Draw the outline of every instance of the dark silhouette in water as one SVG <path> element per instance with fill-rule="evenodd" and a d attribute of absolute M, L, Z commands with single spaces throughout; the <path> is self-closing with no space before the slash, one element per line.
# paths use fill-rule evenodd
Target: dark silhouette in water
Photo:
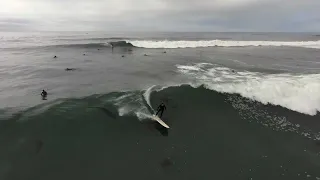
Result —
<path fill-rule="evenodd" d="M 162 53 L 166 53 L 166 51 L 165 51 Z"/>
<path fill-rule="evenodd" d="M 84 57 L 86 54 L 83 54 Z"/>
<path fill-rule="evenodd" d="M 164 110 L 166 110 L 166 105 L 165 107 L 164 103 L 162 103 L 158 106 L 156 115 L 159 115 L 157 114 L 161 113 L 160 118 L 162 117 Z"/>
<path fill-rule="evenodd" d="M 122 57 L 125 57 L 123 54 Z"/>
<path fill-rule="evenodd" d="M 76 68 L 66 68 L 65 71 L 72 71 L 76 70 Z"/>
<path fill-rule="evenodd" d="M 54 58 L 57 58 L 57 56 L 54 56 Z"/>
<path fill-rule="evenodd" d="M 47 94 L 48 93 L 44 90 L 42 90 L 41 95 L 43 100 L 46 100 Z"/>
<path fill-rule="evenodd" d="M 149 56 L 146 54 L 144 54 L 144 56 Z"/>

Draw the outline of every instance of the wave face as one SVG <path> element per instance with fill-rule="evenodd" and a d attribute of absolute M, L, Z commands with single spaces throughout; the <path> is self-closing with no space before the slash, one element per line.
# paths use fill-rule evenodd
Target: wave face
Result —
<path fill-rule="evenodd" d="M 100 48 L 107 47 L 111 46 L 105 43 L 80 43 L 78 44 L 64 44 L 49 46 L 47 47 L 51 47 L 66 48 Z"/>
<path fill-rule="evenodd" d="M 113 42 L 109 42 L 109 44 L 115 47 L 132 47 L 134 46 L 130 43 L 125 41 L 117 41 Z"/>
<path fill-rule="evenodd" d="M 315 115 L 320 109 L 320 74 L 295 75 L 289 74 L 266 74 L 255 72 L 251 72 L 245 71 L 241 72 L 237 72 L 231 69 L 225 67 L 221 67 L 207 63 L 197 63 L 199 64 L 187 65 L 176 65 L 179 72 L 187 76 L 195 79 L 197 83 L 202 84 L 209 89 L 224 93 L 239 94 L 244 97 L 266 104 L 278 105 L 287 108 L 291 110 L 310 115 Z"/>
<path fill-rule="evenodd" d="M 319 148 L 313 143 L 320 140 L 319 133 L 307 130 L 301 125 L 291 122 L 295 118 L 308 122 L 318 122 L 319 116 L 308 116 L 278 106 L 264 105 L 256 101 L 252 101 L 237 94 L 229 94 L 216 92 L 203 87 L 194 88 L 187 85 L 159 89 L 154 86 L 145 91 L 116 92 L 79 98 L 61 99 L 55 102 L 37 106 L 18 113 L 5 120 L 0 120 L 0 143 L 1 147 L 0 176 L 4 179 L 15 179 L 16 175 L 29 179 L 35 176 L 29 172 L 37 172 L 41 166 L 41 178 L 47 175 L 59 177 L 73 177 L 80 180 L 98 175 L 104 179 L 128 179 L 127 173 L 120 173 L 116 170 L 128 172 L 136 172 L 134 179 L 141 179 L 141 168 L 145 169 L 151 167 L 142 179 L 150 179 L 150 173 L 158 173 L 160 168 L 166 164 L 178 173 L 185 173 L 179 179 L 190 176 L 190 171 L 192 179 L 196 179 L 201 174 L 205 174 L 210 179 L 214 179 L 221 170 L 217 170 L 213 174 L 211 166 L 207 169 L 176 165 L 205 163 L 228 170 L 229 179 L 245 178 L 254 176 L 261 180 L 266 176 L 270 179 L 281 179 L 281 173 L 269 173 L 276 172 L 283 166 L 291 177 L 297 177 L 302 172 L 307 172 L 308 176 L 319 177 L 320 163 Z M 165 102 L 167 107 L 162 118 L 171 128 L 167 130 L 153 121 L 147 119 L 140 121 L 149 116 L 146 105 L 148 101 L 153 108 L 157 107 L 160 102 Z M 56 175 L 52 172 L 52 168 L 64 173 Z M 218 179 L 224 179 L 226 172 L 221 172 Z M 63 171 L 67 167 L 73 167 L 72 171 Z M 163 163 L 163 159 L 167 162 L 173 161 L 173 163 Z M 79 174 L 84 168 L 86 173 Z M 180 167 L 186 169 L 182 171 L 178 171 Z M 238 173 L 243 170 L 243 175 Z"/>
<path fill-rule="evenodd" d="M 73 42 L 56 44 L 46 45 L 36 45 L 21 47 L 0 47 L 2 49 L 24 49 L 42 48 L 71 48 L 75 49 L 80 48 L 92 49 L 103 48 L 120 47 L 127 48 L 134 47 L 132 44 L 125 41 L 111 41 L 109 42 L 97 42 L 99 43 L 91 42 L 83 42 L 75 43 Z"/>
<path fill-rule="evenodd" d="M 130 43 L 125 42 L 127 41 L 113 41 L 115 42 L 99 43 L 87 43 L 71 44 L 65 44 L 53 45 L 54 47 L 71 48 L 97 48 L 112 47 L 110 46 L 117 47 L 132 47 L 134 46 Z M 50 45 L 49 47 L 51 47 Z"/>
<path fill-rule="evenodd" d="M 132 44 L 134 46 L 144 48 L 188 48 L 209 47 L 237 47 L 258 46 L 277 46 L 275 47 L 284 46 L 294 47 L 313 48 L 320 49 L 320 41 L 297 41 L 293 42 L 277 41 L 234 41 L 214 40 L 192 41 L 154 41 L 145 40 L 145 41 L 138 40 L 136 41 L 126 41 Z"/>

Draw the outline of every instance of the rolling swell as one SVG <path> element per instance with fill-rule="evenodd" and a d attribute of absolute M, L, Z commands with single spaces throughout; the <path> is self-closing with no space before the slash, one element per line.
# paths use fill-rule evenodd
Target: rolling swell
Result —
<path fill-rule="evenodd" d="M 134 47 L 131 43 L 124 41 L 117 41 L 113 42 L 110 42 L 108 43 L 115 47 Z"/>
<path fill-rule="evenodd" d="M 80 48 L 89 49 L 96 49 L 100 48 L 101 49 L 105 48 L 118 47 L 122 47 L 126 48 L 131 47 L 136 47 L 132 45 L 132 44 L 125 41 L 110 41 L 112 42 L 98 43 L 79 43 L 61 44 L 48 45 L 40 46 L 32 46 L 22 47 L 18 47 L 2 48 L 5 49 L 11 49 L 15 50 L 18 49 L 22 50 L 27 49 L 33 49 L 42 48 L 46 49 L 57 48 L 69 48 L 76 49 Z"/>
<path fill-rule="evenodd" d="M 99 43 L 91 43 L 75 44 L 67 44 L 59 45 L 55 45 L 52 47 L 69 48 L 100 48 L 111 47 L 111 44 L 114 47 L 135 47 L 130 43 L 125 42 L 127 41 L 113 41 L 115 42 Z M 48 46 L 51 47 L 53 46 Z"/>
<path fill-rule="evenodd" d="M 280 106 L 269 104 L 264 104 L 244 97 L 238 94 L 221 93 L 216 91 L 213 91 L 204 86 L 200 86 L 196 88 L 186 85 L 182 85 L 177 87 L 169 87 L 160 91 L 155 91 L 151 93 L 151 104 L 158 105 L 161 101 L 171 105 L 173 109 L 177 107 L 177 104 L 186 104 L 186 112 L 189 111 L 201 116 L 216 116 L 215 113 L 220 114 L 220 111 L 225 112 L 221 114 L 227 118 L 234 119 L 241 119 L 245 121 L 257 123 L 277 131 L 285 131 L 294 132 L 315 140 L 320 140 L 320 128 L 317 127 L 320 122 L 318 122 L 320 115 L 311 116 L 299 113 Z M 236 111 L 237 115 L 231 116 L 226 112 L 230 108 Z M 203 106 L 209 107 L 210 111 L 206 112 L 202 115 L 201 111 L 204 111 L 199 107 Z M 304 122 L 300 120 L 304 118 Z"/>
<path fill-rule="evenodd" d="M 311 132 L 305 132 L 303 125 L 299 126 L 288 121 L 300 114 L 278 106 L 266 105 L 247 99 L 235 94 L 220 93 L 201 87 L 196 88 L 186 85 L 168 87 L 161 90 L 153 88 L 143 97 L 144 91 L 115 92 L 99 95 L 94 95 L 77 99 L 62 99 L 53 103 L 31 108 L 12 118 L 0 122 L 0 126 L 6 125 L 7 131 L 1 131 L 1 145 L 0 154 L 7 154 L 0 163 L 0 168 L 10 163 L 5 173 L 0 175 L 6 179 L 35 177 L 53 179 L 60 177 L 73 177 L 80 180 L 95 176 L 102 178 L 110 178 L 114 177 L 122 179 L 128 178 L 127 172 L 133 178 L 149 179 L 149 174 L 158 172 L 164 158 L 171 161 L 170 170 L 177 173 L 180 179 L 187 177 L 196 178 L 200 174 L 211 179 L 211 177 L 232 179 L 236 178 L 255 177 L 259 179 L 283 179 L 282 171 L 278 173 L 269 173 L 279 171 L 279 166 L 284 166 L 287 179 L 293 179 L 298 173 L 305 172 L 314 177 L 320 176 L 318 170 L 320 166 L 316 144 L 297 134 L 309 133 L 310 138 L 315 138 Z M 162 118 L 171 127 L 166 138 L 162 137 L 153 121 L 138 121 L 137 112 L 145 112 L 148 100 L 153 108 L 161 102 L 166 102 L 167 108 Z M 177 179 L 170 174 L 162 174 L 153 179 Z M 305 120 L 313 120 L 314 116 L 300 115 Z M 202 168 L 195 168 L 187 164 L 197 165 L 202 163 Z M 64 173 L 49 174 L 53 170 Z M 67 166 L 69 171 L 63 171 Z M 36 176 L 29 172 L 36 172 Z"/>
<path fill-rule="evenodd" d="M 251 122 L 255 122 L 267 127 L 277 130 L 295 132 L 316 140 L 320 140 L 318 123 L 319 115 L 311 116 L 292 111 L 283 107 L 270 104 L 265 104 L 243 97 L 238 94 L 221 93 L 216 91 L 211 90 L 204 86 L 194 87 L 187 85 L 178 85 L 180 86 L 162 88 L 153 86 L 144 91 L 113 92 L 108 94 L 94 95 L 78 99 L 60 99 L 15 113 L 10 116 L 4 116 L 1 118 L 0 129 L 2 129 L 4 124 L 19 122 L 38 121 L 35 119 L 59 119 L 59 121 L 67 123 L 70 120 L 82 119 L 84 123 L 87 116 L 88 119 L 99 119 L 105 121 L 122 121 L 122 119 L 132 119 L 129 121 L 145 120 L 145 117 L 139 115 L 139 113 L 149 114 L 153 114 L 157 106 L 162 102 L 168 106 L 163 119 L 168 122 L 169 126 L 180 119 L 181 114 L 174 111 L 183 104 L 185 110 L 193 113 L 198 116 L 210 117 L 220 113 L 221 110 L 223 115 L 230 119 L 241 119 Z M 228 114 L 227 109 L 238 112 L 232 116 Z M 210 111 L 206 112 L 200 107 L 209 107 Z M 0 113 L 6 114 L 4 109 Z"/>
<path fill-rule="evenodd" d="M 65 48 L 99 48 L 108 47 L 108 45 L 104 43 L 85 43 L 81 44 L 65 44 L 59 45 L 47 46 L 50 47 Z"/>
<path fill-rule="evenodd" d="M 76 39 L 72 38 L 58 38 L 55 40 L 68 41 L 115 41 L 119 40 L 120 41 L 125 39 L 129 39 L 131 38 L 123 37 L 97 37 L 93 38 L 74 38 Z"/>

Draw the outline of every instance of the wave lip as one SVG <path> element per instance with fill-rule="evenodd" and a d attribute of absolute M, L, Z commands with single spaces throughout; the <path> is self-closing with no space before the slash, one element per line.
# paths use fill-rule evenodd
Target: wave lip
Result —
<path fill-rule="evenodd" d="M 116 41 L 112 42 L 109 42 L 109 44 L 115 47 L 133 47 L 133 46 L 130 42 L 124 41 Z"/>
<path fill-rule="evenodd" d="M 266 104 L 278 105 L 298 112 L 310 115 L 316 115 L 319 110 L 320 112 L 320 74 L 297 75 L 287 74 L 266 74 L 255 72 L 235 72 L 228 68 L 216 66 L 212 64 L 197 64 L 188 66 L 184 65 L 178 65 L 177 67 L 179 72 L 190 77 L 194 78 L 208 89 L 224 93 L 235 94 L 239 94 L 244 97 Z"/>
<path fill-rule="evenodd" d="M 115 42 L 99 43 L 91 43 L 69 44 L 55 45 L 56 47 L 73 48 L 95 48 L 112 47 L 110 46 L 117 47 L 132 47 L 134 46 L 130 43 L 125 42 L 127 41 L 113 41 Z"/>
<path fill-rule="evenodd" d="M 108 47 L 109 45 L 105 43 L 80 43 L 76 44 L 66 44 L 50 45 L 46 47 L 51 47 L 66 48 L 99 48 Z"/>
<path fill-rule="evenodd" d="M 191 41 L 170 41 L 166 40 L 162 41 L 138 40 L 134 40 L 136 41 L 127 41 L 125 42 L 130 43 L 134 46 L 144 48 L 189 48 L 210 47 L 237 47 L 258 46 L 277 46 L 275 47 L 283 46 L 296 47 L 311 48 L 320 49 L 320 40 L 316 41 L 294 41 L 290 42 L 282 41 L 235 41 L 213 40 Z"/>

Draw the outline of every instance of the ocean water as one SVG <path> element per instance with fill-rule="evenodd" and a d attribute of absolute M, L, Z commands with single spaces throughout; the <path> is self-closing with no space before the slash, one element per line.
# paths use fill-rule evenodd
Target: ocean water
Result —
<path fill-rule="evenodd" d="M 320 73 L 320 35 L 316 33 L 117 33 L 92 32 L 0 32 L 0 179 L 7 180 L 30 179 L 34 180 L 73 179 L 83 180 L 88 179 L 213 179 L 320 179 Z M 171 128 L 166 129 L 145 116 L 153 114 L 161 102 L 165 103 L 167 108 L 162 118 Z M 47 100 L 43 100 L 39 95 L 44 88 L 48 93 Z M 66 67 L 74 70 L 66 71 Z"/>

